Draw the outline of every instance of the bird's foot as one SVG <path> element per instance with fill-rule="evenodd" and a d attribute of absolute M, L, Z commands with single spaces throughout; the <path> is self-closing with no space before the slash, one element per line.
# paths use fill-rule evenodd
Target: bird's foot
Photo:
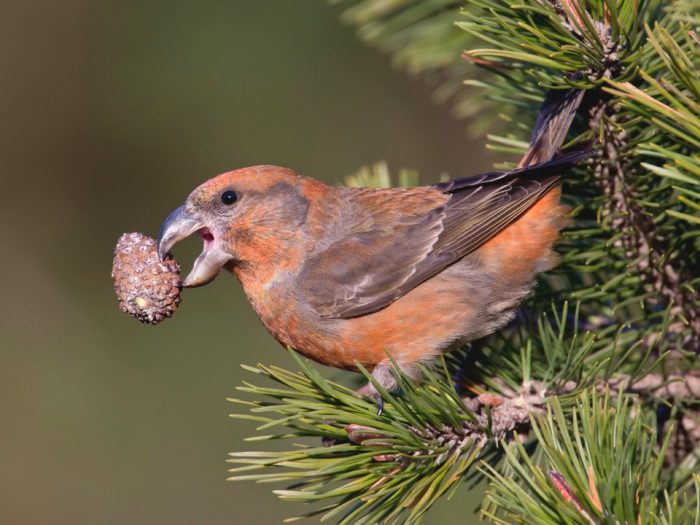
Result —
<path fill-rule="evenodd" d="M 394 375 L 393 366 L 390 362 L 377 364 L 372 371 L 372 377 L 385 391 L 392 392 L 396 391 L 398 387 L 397 381 Z M 359 395 L 364 395 L 374 398 L 377 408 L 377 415 L 381 417 L 384 407 L 384 401 L 381 394 L 377 389 L 372 382 L 369 382 L 357 391 Z"/>
<path fill-rule="evenodd" d="M 384 407 L 384 403 L 383 399 L 381 395 L 374 385 L 370 381 L 367 384 L 360 388 L 356 391 L 358 395 L 371 397 L 375 400 L 377 412 L 377 416 L 381 416 L 383 412 Z"/>

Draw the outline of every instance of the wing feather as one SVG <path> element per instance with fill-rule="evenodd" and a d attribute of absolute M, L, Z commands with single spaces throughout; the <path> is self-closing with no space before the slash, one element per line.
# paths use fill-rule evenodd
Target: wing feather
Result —
<path fill-rule="evenodd" d="M 562 171 L 582 158 L 586 154 L 574 154 L 557 158 L 549 162 L 509 172 L 493 172 L 410 190 L 390 190 L 346 189 L 353 218 L 345 234 L 310 259 L 301 271 L 302 294 L 321 316 L 333 318 L 350 318 L 368 314 L 384 308 L 423 282 L 475 250 L 516 220 L 549 191 L 560 180 Z"/>

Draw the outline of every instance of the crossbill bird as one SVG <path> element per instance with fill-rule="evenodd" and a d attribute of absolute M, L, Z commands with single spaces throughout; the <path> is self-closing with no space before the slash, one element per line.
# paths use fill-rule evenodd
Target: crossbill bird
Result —
<path fill-rule="evenodd" d="M 423 187 L 382 189 L 333 186 L 277 166 L 254 166 L 224 173 L 203 183 L 164 221 L 157 241 L 159 255 L 164 258 L 176 242 L 196 232 L 203 240 L 203 249 L 183 283 L 186 288 L 210 283 L 224 267 L 238 278 L 249 301 L 266 328 L 280 343 L 321 364 L 356 371 L 358 363 L 370 370 L 378 382 L 389 391 L 397 387 L 389 355 L 408 375 L 416 377 L 418 363 L 426 363 L 441 353 L 493 332 L 513 318 L 517 306 L 534 286 L 536 275 L 555 266 L 557 259 L 552 249 L 568 210 L 559 203 L 561 174 L 587 154 L 575 153 L 511 171 L 486 173 Z M 378 395 L 370 384 L 362 392 Z"/>

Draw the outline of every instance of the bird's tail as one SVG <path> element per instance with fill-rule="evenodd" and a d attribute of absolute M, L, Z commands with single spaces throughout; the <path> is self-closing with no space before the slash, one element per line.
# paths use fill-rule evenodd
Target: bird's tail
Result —
<path fill-rule="evenodd" d="M 583 98 L 584 90 L 578 89 L 571 89 L 567 90 L 550 90 L 547 94 L 539 112 L 531 137 L 529 149 L 519 163 L 519 168 L 545 163 L 553 159 L 561 147 Z"/>
<path fill-rule="evenodd" d="M 550 91 L 541 108 L 532 136 L 529 149 L 520 162 L 518 168 L 507 176 L 531 180 L 549 181 L 553 184 L 552 188 L 515 222 L 495 236 L 480 249 L 482 259 L 501 276 L 502 293 L 506 298 L 509 293 L 516 299 L 531 288 L 535 275 L 557 265 L 558 257 L 552 248 L 558 237 L 558 233 L 566 221 L 568 208 L 560 204 L 561 186 L 555 183 L 567 169 L 591 155 L 591 151 L 576 151 L 557 156 L 584 95 L 582 90 L 572 89 L 565 91 Z"/>

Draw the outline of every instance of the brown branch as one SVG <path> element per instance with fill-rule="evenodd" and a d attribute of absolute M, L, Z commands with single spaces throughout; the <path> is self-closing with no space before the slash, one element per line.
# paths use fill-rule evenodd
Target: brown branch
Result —
<path fill-rule="evenodd" d="M 699 299 L 698 291 L 683 284 L 691 281 L 692 277 L 682 265 L 682 255 L 676 250 L 670 250 L 671 240 L 664 231 L 655 224 L 654 219 L 639 202 L 643 200 L 635 183 L 640 175 L 635 159 L 623 155 L 628 141 L 624 127 L 619 121 L 621 108 L 614 101 L 601 101 L 591 109 L 590 127 L 595 136 L 602 136 L 602 147 L 599 151 L 593 174 L 606 199 L 603 208 L 606 216 L 610 218 L 609 230 L 624 234 L 612 245 L 616 248 L 622 248 L 630 266 L 634 266 L 642 281 L 641 287 L 647 294 L 646 302 L 653 306 L 671 305 L 671 314 L 675 320 L 667 330 L 669 336 L 678 336 L 676 344 L 679 349 L 700 351 L 700 312 L 695 305 Z"/>
<path fill-rule="evenodd" d="M 445 457 L 464 452 L 466 448 L 483 447 L 489 442 L 511 439 L 515 432 L 523 443 L 528 437 L 531 427 L 531 415 L 543 413 L 549 400 L 557 396 L 571 394 L 579 387 L 573 382 L 568 382 L 556 390 L 547 388 L 540 382 L 529 381 L 516 391 L 500 383 L 500 393 L 483 393 L 475 397 L 469 396 L 463 398 L 463 403 L 475 418 L 466 421 L 458 428 L 446 424 L 439 428 L 429 425 L 422 428 L 411 427 L 412 431 L 422 440 L 436 443 L 446 449 L 436 459 L 431 452 L 415 454 L 415 460 L 424 455 L 431 461 L 441 462 Z M 595 383 L 594 388 L 599 391 L 609 390 L 637 395 L 646 400 L 667 406 L 679 401 L 685 405 L 675 419 L 674 435 L 667 456 L 670 463 L 677 464 L 700 445 L 700 375 L 679 376 L 675 375 L 665 377 L 661 374 L 650 374 L 637 380 L 625 375 L 620 375 Z M 379 446 L 384 435 L 378 430 L 366 426 L 351 424 L 346 427 L 349 442 L 361 444 L 369 439 Z M 399 453 L 374 456 L 374 460 L 381 462 L 406 461 Z M 661 421 L 660 430 L 662 434 L 671 428 L 666 421 Z"/>

